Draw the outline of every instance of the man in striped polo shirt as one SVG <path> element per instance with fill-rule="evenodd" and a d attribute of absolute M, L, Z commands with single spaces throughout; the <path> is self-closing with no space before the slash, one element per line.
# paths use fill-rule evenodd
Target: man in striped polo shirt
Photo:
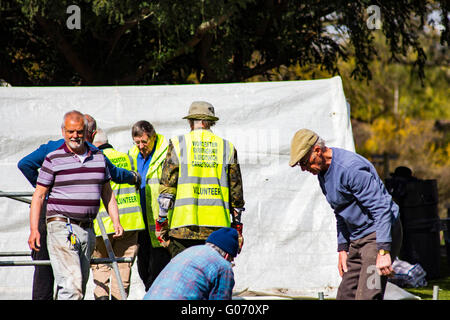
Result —
<path fill-rule="evenodd" d="M 86 132 L 86 122 L 82 113 L 74 110 L 65 114 L 63 119 L 62 132 L 65 142 L 56 150 L 48 154 L 40 170 L 35 191 L 33 195 L 30 211 L 30 234 L 28 242 L 31 249 L 38 251 L 40 244 L 40 235 L 38 229 L 39 216 L 47 193 L 49 193 L 47 208 L 47 244 L 51 263 L 58 289 L 57 298 L 61 300 L 76 299 L 83 299 L 90 270 L 90 260 L 95 244 L 95 234 L 93 228 L 93 222 L 98 212 L 101 197 L 113 222 L 115 232 L 114 237 L 122 237 L 123 229 L 120 223 L 117 204 L 109 183 L 110 175 L 105 163 L 104 155 L 97 149 L 92 148 L 85 142 Z"/>

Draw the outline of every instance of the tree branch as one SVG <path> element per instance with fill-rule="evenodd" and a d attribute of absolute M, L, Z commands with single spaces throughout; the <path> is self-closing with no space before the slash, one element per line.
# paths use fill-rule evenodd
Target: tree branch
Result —
<path fill-rule="evenodd" d="M 210 65 L 209 62 L 208 52 L 211 46 L 213 38 L 213 34 L 206 34 L 200 44 L 198 59 L 201 66 L 205 72 L 205 76 L 202 82 L 204 82 L 208 83 L 215 82 L 217 81 L 217 77 Z"/>
<path fill-rule="evenodd" d="M 131 20 L 126 21 L 123 25 L 116 30 L 113 36 L 109 42 L 110 46 L 109 44 L 110 49 L 108 54 L 106 60 L 105 64 L 108 64 L 108 62 L 118 42 L 124 33 L 136 25 L 140 22 L 145 20 L 154 14 L 154 12 L 146 13 L 145 11 L 144 13 L 138 16 L 137 16 Z"/>
<path fill-rule="evenodd" d="M 67 61 L 73 68 L 87 83 L 91 85 L 96 83 L 95 75 L 92 69 L 78 57 L 73 48 L 70 44 L 60 32 L 58 26 L 54 23 L 46 19 L 39 15 L 36 15 L 36 19 L 39 24 L 44 30 L 49 37 L 52 38 L 59 50 L 64 56 Z"/>
<path fill-rule="evenodd" d="M 212 18 L 211 20 L 203 22 L 197 29 L 193 37 L 181 46 L 170 55 L 165 58 L 161 63 L 165 63 L 178 57 L 186 53 L 190 49 L 194 47 L 201 41 L 203 37 L 206 33 L 224 23 L 231 15 L 231 13 L 227 13 L 217 18 Z M 117 81 L 117 84 L 127 84 L 134 83 L 150 70 L 155 68 L 157 61 L 152 61 L 142 66 L 142 65 L 138 67 L 138 70 L 134 74 L 125 76 L 125 77 Z"/>

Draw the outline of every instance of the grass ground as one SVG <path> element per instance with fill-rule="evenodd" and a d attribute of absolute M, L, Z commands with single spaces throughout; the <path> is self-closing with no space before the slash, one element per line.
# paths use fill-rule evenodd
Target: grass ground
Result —
<path fill-rule="evenodd" d="M 440 268 L 441 277 L 438 279 L 428 281 L 428 285 L 426 287 L 414 288 L 404 288 L 409 292 L 419 297 L 424 300 L 432 300 L 433 296 L 433 286 L 439 286 L 439 293 L 438 300 L 450 300 L 450 267 L 447 261 L 447 257 L 445 255 L 441 255 L 441 263 Z M 442 252 L 446 248 L 443 248 Z"/>

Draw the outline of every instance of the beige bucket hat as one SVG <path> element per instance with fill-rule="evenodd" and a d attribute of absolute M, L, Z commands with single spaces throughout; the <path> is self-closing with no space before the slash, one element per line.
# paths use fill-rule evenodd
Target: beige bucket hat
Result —
<path fill-rule="evenodd" d="M 188 115 L 182 118 L 185 119 L 208 120 L 215 121 L 219 120 L 219 118 L 215 116 L 215 113 L 213 105 L 207 102 L 203 101 L 194 101 L 190 106 Z"/>
<path fill-rule="evenodd" d="M 306 155 L 311 148 L 318 141 L 319 137 L 316 133 L 308 129 L 299 129 L 295 134 L 291 142 L 290 158 L 289 165 L 293 167 Z"/>

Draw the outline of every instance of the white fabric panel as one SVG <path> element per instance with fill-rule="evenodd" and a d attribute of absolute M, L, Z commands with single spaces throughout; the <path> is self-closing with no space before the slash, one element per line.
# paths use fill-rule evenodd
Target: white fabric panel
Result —
<path fill-rule="evenodd" d="M 340 280 L 337 270 L 336 236 L 335 219 L 332 211 L 321 192 L 316 177 L 288 165 L 291 138 L 296 131 L 305 127 L 316 131 L 329 145 L 355 151 L 348 109 L 340 77 L 321 80 L 199 85 L 103 87 L 56 87 L 0 88 L 0 191 L 33 191 L 32 187 L 17 168 L 17 162 L 41 144 L 61 138 L 61 124 L 64 113 L 73 109 L 92 115 L 97 121 L 98 126 L 106 131 L 110 142 L 117 150 L 126 152 L 132 144 L 131 127 L 136 121 L 145 119 L 153 124 L 157 132 L 169 138 L 189 131 L 187 121 L 181 118 L 187 114 L 190 102 L 203 99 L 213 104 L 217 115 L 220 119 L 212 129 L 215 133 L 233 142 L 237 150 L 243 177 L 246 210 L 243 214 L 245 245 L 235 262 L 236 291 L 247 289 L 260 291 L 278 289 L 290 292 L 324 291 L 336 288 Z M 29 205 L 1 197 L 0 252 L 28 251 L 27 241 L 29 233 Z M 31 299 L 33 267 L 0 267 L 0 299 Z M 130 299 L 141 299 L 144 292 L 135 266 Z M 86 299 L 92 299 L 92 280 L 90 280 Z"/>

